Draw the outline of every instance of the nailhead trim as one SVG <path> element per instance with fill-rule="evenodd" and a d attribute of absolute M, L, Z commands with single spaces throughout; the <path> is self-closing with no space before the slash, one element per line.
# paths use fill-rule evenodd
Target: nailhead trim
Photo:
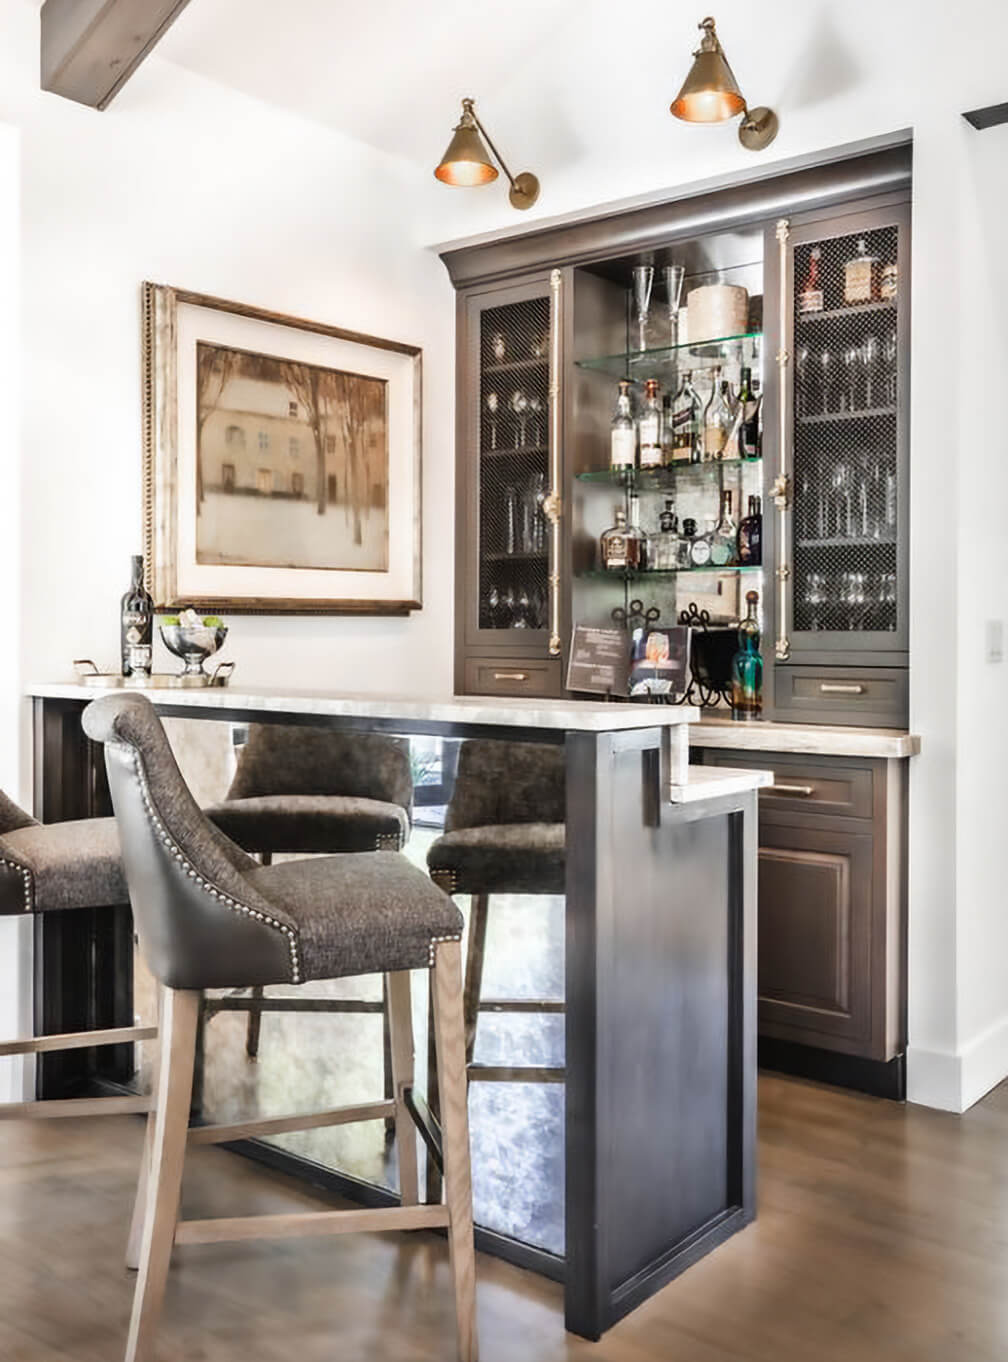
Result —
<path fill-rule="evenodd" d="M 33 880 L 32 872 L 26 867 L 16 862 L 0 857 L 0 864 L 18 873 L 22 876 L 24 891 L 24 909 L 26 913 L 33 913 L 34 909 Z"/>
<path fill-rule="evenodd" d="M 461 933 L 448 935 L 431 937 L 429 943 L 428 961 L 429 967 L 433 968 L 435 964 L 435 958 L 436 948 L 440 943 L 455 942 L 460 942 L 462 938 Z"/>
<path fill-rule="evenodd" d="M 375 850 L 384 850 L 401 851 L 403 844 L 403 840 L 401 834 L 380 833 L 376 835 L 375 842 Z"/>
<path fill-rule="evenodd" d="M 457 872 L 453 869 L 439 869 L 430 870 L 430 877 L 436 885 L 451 896 L 457 891 Z"/>
<path fill-rule="evenodd" d="M 270 916 L 241 903 L 213 886 L 202 877 L 171 837 L 156 811 L 151 798 L 139 753 L 124 743 L 121 748 L 130 758 L 135 769 L 144 805 L 153 826 L 160 839 L 189 877 L 212 897 L 233 911 L 264 923 L 287 936 L 291 960 L 291 983 L 301 983 L 296 934 L 293 930 Z"/>

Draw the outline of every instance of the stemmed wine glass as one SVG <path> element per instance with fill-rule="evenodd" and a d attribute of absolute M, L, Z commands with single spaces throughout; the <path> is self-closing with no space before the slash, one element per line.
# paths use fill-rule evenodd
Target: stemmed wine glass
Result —
<path fill-rule="evenodd" d="M 842 360 L 846 381 L 846 401 L 848 405 L 847 410 L 853 412 L 856 407 L 856 399 L 855 390 L 859 357 L 857 346 L 852 346 L 845 349 L 842 356 Z"/>
<path fill-rule="evenodd" d="M 808 345 L 803 345 L 797 350 L 796 361 L 796 374 L 798 385 L 797 403 L 799 416 L 808 414 L 808 392 L 807 387 L 808 369 L 810 357 L 810 351 Z"/>
<path fill-rule="evenodd" d="M 532 443 L 537 446 L 542 443 L 542 428 L 541 419 L 544 408 L 542 400 L 534 393 L 528 396 L 528 412 L 532 419 L 531 423 L 532 433 Z"/>
<path fill-rule="evenodd" d="M 519 389 L 512 396 L 510 404 L 512 411 L 518 419 L 518 423 L 515 428 L 514 447 L 517 450 L 525 446 L 527 430 L 527 418 L 529 410 L 529 398 L 523 390 Z"/>
<path fill-rule="evenodd" d="M 823 406 L 823 414 L 827 414 L 829 410 L 829 398 L 834 358 L 833 353 L 825 347 L 818 357 Z"/>
<path fill-rule="evenodd" d="M 663 272 L 668 304 L 670 335 L 670 344 L 673 348 L 678 346 L 679 341 L 678 330 L 682 291 L 685 277 L 685 267 L 679 265 L 663 266 Z"/>
<path fill-rule="evenodd" d="M 873 405 L 873 379 L 877 368 L 880 350 L 878 338 L 872 334 L 868 334 L 862 343 L 860 350 L 860 357 L 865 376 L 865 409 L 871 409 Z"/>
<path fill-rule="evenodd" d="M 886 336 L 883 346 L 883 356 L 887 369 L 887 401 L 890 406 L 895 406 L 897 399 L 897 372 L 896 368 L 897 348 L 897 335 L 895 330 L 891 330 Z"/>
<path fill-rule="evenodd" d="M 495 391 L 491 391 L 486 394 L 485 401 L 485 406 L 490 418 L 489 425 L 491 450 L 497 450 L 497 416 L 500 409 L 499 394 Z"/>
<path fill-rule="evenodd" d="M 646 350 L 646 329 L 655 269 L 650 265 L 633 266 L 633 289 L 639 333 L 639 351 Z"/>

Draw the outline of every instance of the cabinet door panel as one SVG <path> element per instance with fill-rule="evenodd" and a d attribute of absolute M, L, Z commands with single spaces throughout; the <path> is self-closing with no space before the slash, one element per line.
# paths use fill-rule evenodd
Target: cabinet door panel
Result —
<path fill-rule="evenodd" d="M 759 872 L 759 1020 L 762 1033 L 805 1043 L 857 1050 L 870 1043 L 871 1011 L 870 933 L 872 882 L 872 838 L 870 833 L 845 833 L 763 824 L 760 833 Z"/>

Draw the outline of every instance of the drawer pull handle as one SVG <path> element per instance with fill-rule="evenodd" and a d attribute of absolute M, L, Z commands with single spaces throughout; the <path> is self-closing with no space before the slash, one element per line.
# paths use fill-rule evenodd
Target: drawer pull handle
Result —
<path fill-rule="evenodd" d="M 504 681 L 508 680 L 520 682 L 528 680 L 527 672 L 515 671 L 513 672 L 494 672 L 494 680 L 499 681 Z"/>
<path fill-rule="evenodd" d="M 820 684 L 820 693 L 827 694 L 860 695 L 865 692 L 865 685 L 857 683 L 834 683 L 824 682 Z"/>
<path fill-rule="evenodd" d="M 810 785 L 784 784 L 775 783 L 772 787 L 768 787 L 764 793 L 781 796 L 790 796 L 809 797 L 814 794 L 814 786 Z"/>

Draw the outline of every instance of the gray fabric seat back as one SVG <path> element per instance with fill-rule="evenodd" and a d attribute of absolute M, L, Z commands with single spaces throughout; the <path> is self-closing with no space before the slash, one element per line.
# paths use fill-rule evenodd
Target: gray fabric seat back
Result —
<path fill-rule="evenodd" d="M 141 695 L 112 695 L 95 700 L 85 711 L 82 724 L 89 738 L 104 743 L 111 795 L 120 834 L 123 861 L 141 951 L 156 978 L 172 988 L 222 987 L 299 981 L 297 925 L 288 914 L 262 897 L 247 877 L 255 862 L 208 821 L 184 782 L 154 707 Z"/>
<path fill-rule="evenodd" d="M 413 785 L 408 739 L 377 734 L 334 731 L 318 727 L 275 724 L 252 724 L 227 799 L 283 795 L 308 795 L 361 797 L 395 804 L 409 811 L 412 805 Z"/>
<path fill-rule="evenodd" d="M 445 828 L 447 832 L 470 827 L 533 823 L 564 823 L 566 816 L 566 784 L 565 749 L 561 746 L 521 742 L 506 742 L 480 739 L 464 741 L 460 750 L 456 784 L 446 813 Z"/>
<path fill-rule="evenodd" d="M 27 827 L 37 825 L 37 821 L 6 796 L 0 789 L 0 836 Z"/>

